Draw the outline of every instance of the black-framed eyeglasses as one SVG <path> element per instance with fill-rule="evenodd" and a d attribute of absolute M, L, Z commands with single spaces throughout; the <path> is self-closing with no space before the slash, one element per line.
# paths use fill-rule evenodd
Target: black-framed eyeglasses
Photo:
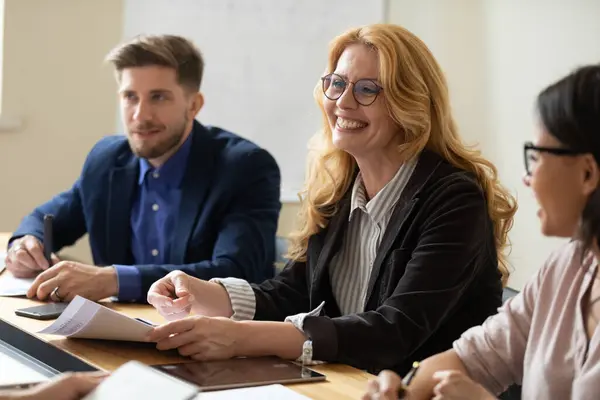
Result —
<path fill-rule="evenodd" d="M 373 79 L 361 79 L 355 82 L 349 81 L 337 74 L 331 73 L 321 78 L 324 95 L 329 99 L 334 101 L 339 99 L 350 84 L 352 85 L 352 94 L 357 103 L 363 106 L 369 106 L 374 102 L 383 89 Z"/>
<path fill-rule="evenodd" d="M 524 145 L 524 157 L 526 173 L 530 177 L 539 158 L 539 153 L 546 153 L 555 155 L 560 156 L 576 156 L 584 154 L 589 153 L 589 151 L 577 150 L 562 148 L 542 147 L 534 145 L 532 142 L 526 142 Z"/>

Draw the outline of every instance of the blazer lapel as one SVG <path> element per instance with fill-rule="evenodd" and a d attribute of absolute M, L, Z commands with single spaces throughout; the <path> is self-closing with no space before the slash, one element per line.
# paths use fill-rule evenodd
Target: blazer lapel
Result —
<path fill-rule="evenodd" d="M 370 277 L 364 304 L 368 304 L 376 283 L 380 274 L 383 261 L 387 256 L 403 225 L 418 199 L 418 195 L 421 189 L 435 171 L 442 159 L 434 153 L 426 150 L 421 153 L 416 167 L 406 186 L 402 192 L 393 212 L 384 234 L 376 255 Z"/>
<path fill-rule="evenodd" d="M 139 171 L 138 159 L 132 156 L 129 161 L 122 167 L 115 168 L 111 171 L 109 181 L 109 190 L 107 208 L 107 236 L 106 240 L 107 246 L 107 259 L 112 263 L 133 263 L 133 256 L 130 250 L 131 237 L 130 218 L 133 197 L 137 184 L 137 179 Z"/>
<path fill-rule="evenodd" d="M 182 183 L 180 206 L 175 226 L 174 235 L 170 251 L 170 263 L 175 264 L 184 264 L 188 242 L 199 215 L 201 208 L 212 182 L 214 161 L 216 151 L 213 151 L 209 137 L 209 133 L 206 128 L 194 120 L 194 128 L 192 132 L 192 145 Z"/>

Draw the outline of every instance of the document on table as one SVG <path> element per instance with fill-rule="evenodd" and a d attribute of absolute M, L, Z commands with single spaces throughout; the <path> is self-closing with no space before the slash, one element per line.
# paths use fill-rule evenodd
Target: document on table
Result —
<path fill-rule="evenodd" d="M 25 296 L 28 290 L 31 286 L 34 280 L 34 278 L 29 279 L 15 278 L 10 272 L 6 271 L 1 275 L 0 282 L 0 296 Z"/>
<path fill-rule="evenodd" d="M 6 259 L 7 253 L 5 252 L 0 252 L 0 274 L 5 268 Z"/>
<path fill-rule="evenodd" d="M 82 399 L 85 400 L 128 400 L 132 399 L 155 400 L 188 400 L 193 399 L 198 392 L 198 388 L 194 385 L 170 376 L 136 361 L 129 361 L 115 371 L 99 385 L 96 389 Z"/>
<path fill-rule="evenodd" d="M 37 333 L 50 334 L 76 338 L 115 340 L 144 342 L 146 334 L 152 330 L 152 326 L 148 324 L 132 318 L 94 302 L 86 299 L 80 296 L 76 296 L 67 307 L 56 321 L 46 328 Z"/>
<path fill-rule="evenodd" d="M 280 384 L 273 384 L 264 386 L 243 388 L 201 393 L 196 397 L 196 400 L 227 400 L 243 398 L 245 400 L 261 400 L 266 399 L 291 400 L 309 400 L 309 398 L 298 393 Z"/>

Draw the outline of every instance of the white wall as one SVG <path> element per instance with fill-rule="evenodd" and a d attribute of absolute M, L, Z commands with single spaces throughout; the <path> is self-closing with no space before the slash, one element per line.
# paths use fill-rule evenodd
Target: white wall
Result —
<path fill-rule="evenodd" d="M 547 256 L 563 240 L 544 238 L 540 232 L 536 212 L 538 208 L 529 190 L 522 185 L 523 165 L 522 143 L 533 138 L 535 126 L 534 103 L 537 92 L 578 65 L 600 62 L 600 2 L 595 0 L 563 0 L 550 2 L 539 0 L 488 0 L 484 1 L 462 0 L 445 1 L 433 0 L 390 0 L 389 20 L 409 28 L 428 44 L 447 74 L 457 119 L 463 135 L 468 142 L 478 142 L 486 156 L 497 165 L 502 181 L 518 198 L 519 208 L 510 237 L 514 246 L 510 259 L 514 269 L 510 285 L 520 289 L 543 262 Z"/>
<path fill-rule="evenodd" d="M 313 90 L 326 67 L 328 44 L 336 36 L 350 28 L 361 25 L 382 22 L 385 17 L 384 0 L 338 0 L 316 1 L 278 0 L 124 0 L 124 39 L 143 33 L 158 34 L 167 33 L 183 35 L 195 43 L 204 55 L 206 62 L 205 74 L 201 89 L 207 102 L 197 117 L 202 123 L 221 126 L 253 141 L 271 152 L 280 166 L 282 177 L 283 199 L 297 201 L 297 193 L 303 187 L 308 140 L 321 128 L 321 116 L 313 98 Z"/>

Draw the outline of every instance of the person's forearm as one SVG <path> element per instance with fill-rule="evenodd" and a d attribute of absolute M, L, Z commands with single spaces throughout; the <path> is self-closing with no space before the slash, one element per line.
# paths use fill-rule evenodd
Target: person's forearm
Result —
<path fill-rule="evenodd" d="M 431 399 L 433 395 L 433 389 L 437 383 L 433 378 L 433 374 L 438 371 L 445 370 L 455 370 L 460 371 L 468 376 L 468 373 L 463 363 L 454 350 L 449 350 L 428 358 L 421 362 L 417 373 L 409 386 L 410 396 L 410 400 Z"/>
<path fill-rule="evenodd" d="M 200 315 L 215 317 L 223 317 L 230 318 L 233 314 L 232 305 L 228 294 L 224 287 L 217 283 L 206 281 L 191 277 L 194 283 L 193 294 L 195 298 L 193 305 L 193 312 Z"/>
<path fill-rule="evenodd" d="M 301 356 L 303 344 L 306 340 L 306 336 L 295 327 L 292 323 L 286 322 L 252 321 L 242 321 L 237 323 L 239 324 L 239 339 L 236 344 L 236 356 L 266 356 L 273 355 L 281 358 L 294 360 Z"/>

